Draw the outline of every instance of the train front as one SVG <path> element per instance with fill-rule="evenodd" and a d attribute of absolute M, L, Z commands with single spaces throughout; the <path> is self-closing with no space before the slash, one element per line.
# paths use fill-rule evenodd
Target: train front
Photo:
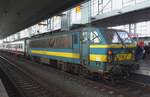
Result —
<path fill-rule="evenodd" d="M 116 75 L 120 76 L 119 75 L 122 77 L 126 77 L 129 76 L 130 73 L 135 70 L 137 66 L 135 62 L 135 53 L 134 55 L 136 47 L 136 46 L 133 40 L 132 40 L 127 32 L 119 30 L 112 30 L 106 29 L 108 30 L 104 30 L 103 35 L 104 36 L 106 40 L 106 43 L 108 46 L 106 54 L 107 52 L 107 72 L 108 70 L 110 74 L 111 72 L 113 76 L 118 76 Z"/>
<path fill-rule="evenodd" d="M 106 74 L 110 75 L 114 77 L 125 77 L 129 76 L 130 72 L 134 71 L 137 66 L 135 62 L 135 52 L 136 46 L 134 42 L 129 36 L 129 35 L 126 31 L 118 30 L 107 29 L 101 30 L 100 28 L 100 33 L 103 38 L 101 38 L 105 41 L 103 43 L 99 45 L 100 44 L 95 45 L 91 45 L 91 49 L 95 48 L 94 49 L 102 54 L 103 54 L 103 62 L 101 66 L 103 73 Z"/>

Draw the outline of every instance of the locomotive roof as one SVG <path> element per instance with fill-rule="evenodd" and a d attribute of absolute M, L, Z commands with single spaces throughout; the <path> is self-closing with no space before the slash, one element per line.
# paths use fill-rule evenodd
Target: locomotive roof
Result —
<path fill-rule="evenodd" d="M 74 29 L 67 31 L 56 30 L 54 31 L 44 33 L 36 35 L 35 35 L 28 39 L 35 39 L 43 37 L 48 37 L 50 35 L 55 35 L 68 34 L 72 32 L 80 32 L 84 29 L 97 29 L 98 28 L 104 31 L 106 31 L 106 30 L 111 32 L 114 31 L 123 31 L 125 30 L 112 29 L 104 28 L 96 26 L 89 26 L 83 27 L 82 25 L 82 27 L 75 29 Z"/>
<path fill-rule="evenodd" d="M 81 28 L 75 29 L 67 31 L 68 30 L 60 31 L 62 30 L 57 30 L 53 31 L 40 34 L 32 36 L 31 38 L 38 38 L 44 36 L 54 35 L 67 34 L 68 32 L 68 34 L 72 32 L 81 32 L 83 28 L 84 29 L 88 27 L 83 27 Z"/>

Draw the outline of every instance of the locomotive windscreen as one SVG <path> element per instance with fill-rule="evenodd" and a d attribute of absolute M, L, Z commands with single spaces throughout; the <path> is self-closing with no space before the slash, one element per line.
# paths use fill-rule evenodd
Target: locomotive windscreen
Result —
<path fill-rule="evenodd" d="M 64 35 L 56 35 L 58 36 L 54 35 L 56 36 L 51 36 L 43 38 L 31 40 L 30 43 L 30 47 L 33 48 L 72 48 L 72 35 L 68 35 L 70 34 L 66 35 L 68 34 Z"/>
<path fill-rule="evenodd" d="M 111 44 L 119 44 L 123 42 L 125 44 L 129 44 L 133 43 L 132 39 L 129 37 L 128 33 L 124 31 L 110 30 L 105 30 L 104 34 L 103 34 L 106 38 L 108 43 Z"/>

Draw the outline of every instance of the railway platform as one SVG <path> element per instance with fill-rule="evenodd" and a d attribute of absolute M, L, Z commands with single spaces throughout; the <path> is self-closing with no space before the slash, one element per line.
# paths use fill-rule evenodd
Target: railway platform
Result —
<path fill-rule="evenodd" d="M 0 97 L 9 97 L 3 84 L 0 78 Z"/>
<path fill-rule="evenodd" d="M 138 69 L 135 73 L 143 75 L 150 76 L 150 60 L 146 59 L 144 60 L 141 61 L 143 62 L 140 62 L 139 71 Z"/>
<path fill-rule="evenodd" d="M 140 83 L 144 83 L 146 85 L 150 85 L 150 60 L 149 59 L 150 57 L 147 58 L 143 60 L 139 63 L 139 70 L 135 71 L 135 72 L 131 77 L 131 79 L 135 81 Z"/>

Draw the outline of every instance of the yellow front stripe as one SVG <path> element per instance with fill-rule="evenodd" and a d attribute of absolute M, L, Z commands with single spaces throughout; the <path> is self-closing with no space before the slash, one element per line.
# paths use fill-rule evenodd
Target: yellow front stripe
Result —
<path fill-rule="evenodd" d="M 127 54 L 117 54 L 115 58 L 116 61 L 120 61 L 129 60 L 133 60 L 133 56 L 134 58 L 133 54 L 129 53 Z"/>
<path fill-rule="evenodd" d="M 114 59 L 116 61 L 126 61 L 133 60 L 133 56 L 134 58 L 133 54 L 129 53 L 127 54 L 117 54 Z M 107 55 L 91 54 L 90 55 L 90 61 L 94 61 L 103 62 L 108 62 L 107 57 Z"/>
<path fill-rule="evenodd" d="M 68 58 L 72 58 L 79 59 L 80 57 L 80 55 L 76 53 L 72 53 L 58 52 L 52 52 L 48 51 L 36 50 L 34 50 L 30 51 L 34 54 L 46 55 L 51 56 L 64 57 Z"/>
<path fill-rule="evenodd" d="M 90 54 L 90 61 L 94 61 L 107 62 L 107 55 L 102 55 L 94 54 Z"/>

